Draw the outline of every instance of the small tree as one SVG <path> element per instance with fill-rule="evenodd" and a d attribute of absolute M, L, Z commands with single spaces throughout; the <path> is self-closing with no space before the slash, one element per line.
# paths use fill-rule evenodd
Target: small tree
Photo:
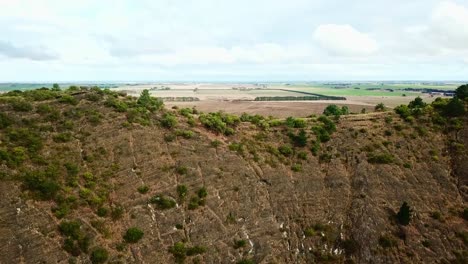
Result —
<path fill-rule="evenodd" d="M 52 89 L 54 91 L 60 91 L 60 87 L 59 84 L 55 83 L 54 82 Z"/>
<path fill-rule="evenodd" d="M 135 243 L 137 242 L 143 237 L 144 233 L 143 231 L 135 227 L 133 227 L 128 229 L 123 237 L 127 243 Z"/>
<path fill-rule="evenodd" d="M 336 105 L 332 104 L 333 105 L 329 105 L 324 109 L 323 114 L 329 116 L 329 115 L 333 115 L 338 116 L 336 115 L 341 115 L 342 113 L 341 109 Z"/>
<path fill-rule="evenodd" d="M 92 263 L 95 264 L 105 263 L 107 261 L 108 257 L 108 253 L 106 249 L 101 247 L 96 247 L 92 252 L 90 258 Z"/>
<path fill-rule="evenodd" d="M 456 97 L 462 100 L 465 100 L 463 99 L 468 98 L 468 84 L 466 84 L 458 87 L 455 92 Z"/>
<path fill-rule="evenodd" d="M 376 105 L 374 109 L 376 110 L 374 111 L 385 111 L 386 107 L 385 106 L 383 103 L 380 103 Z"/>
<path fill-rule="evenodd" d="M 409 106 L 407 107 L 412 108 L 424 108 L 426 105 L 427 104 L 423 102 L 422 98 L 418 96 L 419 97 L 417 97 L 407 105 Z"/>
<path fill-rule="evenodd" d="M 400 208 L 399 212 L 397 213 L 397 217 L 398 223 L 405 226 L 408 225 L 411 219 L 412 215 L 412 210 L 408 204 L 406 203 L 408 202 L 403 202 L 402 206 Z"/>

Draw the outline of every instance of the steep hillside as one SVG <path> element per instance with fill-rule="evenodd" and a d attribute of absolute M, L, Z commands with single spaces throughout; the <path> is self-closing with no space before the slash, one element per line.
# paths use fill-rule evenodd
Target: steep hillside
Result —
<path fill-rule="evenodd" d="M 138 99 L 100 89 L 82 90 L 74 88 L 64 92 L 43 90 L 20 93 L 11 92 L 0 97 L 0 263 L 320 263 L 466 263 L 468 238 L 466 201 L 467 195 L 467 157 L 465 147 L 468 142 L 466 116 L 458 124 L 446 127 L 434 124 L 430 115 L 402 119 L 392 112 L 342 116 L 338 118 L 316 117 L 282 120 L 245 115 L 240 118 L 223 113 L 204 114 L 192 109 L 164 109 L 159 101 L 143 95 Z M 409 224 L 405 225 L 397 214 L 404 201 L 413 211 Z"/>

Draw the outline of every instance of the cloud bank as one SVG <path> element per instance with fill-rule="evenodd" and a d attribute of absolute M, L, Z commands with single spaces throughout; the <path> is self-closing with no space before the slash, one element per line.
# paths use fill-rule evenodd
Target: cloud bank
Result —
<path fill-rule="evenodd" d="M 336 79 L 466 79 L 468 74 L 468 3 L 463 0 L 443 1 L 439 0 L 389 1 L 292 0 L 288 1 L 245 0 L 231 1 L 200 0 L 196 1 L 143 0 L 63 1 L 47 0 L 37 1 L 15 0 L 0 0 L 0 81 L 130 80 L 313 80 Z"/>

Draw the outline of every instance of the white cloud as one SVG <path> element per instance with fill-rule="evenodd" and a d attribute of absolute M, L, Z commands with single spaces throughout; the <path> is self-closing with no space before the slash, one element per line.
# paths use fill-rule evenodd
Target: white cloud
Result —
<path fill-rule="evenodd" d="M 360 32 L 349 25 L 327 24 L 325 25 L 321 25 L 317 27 L 314 33 L 314 37 L 322 47 L 332 54 L 343 56 L 364 56 L 374 54 L 378 49 L 377 42 L 367 34 Z"/>
<path fill-rule="evenodd" d="M 6 42 L 0 40 L 0 55 L 11 58 L 23 58 L 33 60 L 50 60 L 57 59 L 58 55 L 50 51 L 43 47 L 39 46 L 17 46 L 10 43 Z"/>
<path fill-rule="evenodd" d="M 450 1 L 442 2 L 434 8 L 431 19 L 431 25 L 430 32 L 437 42 L 441 44 L 444 48 L 453 49 L 468 50 L 468 8 Z"/>

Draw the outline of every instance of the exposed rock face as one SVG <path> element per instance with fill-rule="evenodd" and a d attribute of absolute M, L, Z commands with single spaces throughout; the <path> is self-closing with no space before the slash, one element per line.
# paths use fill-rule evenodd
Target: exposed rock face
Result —
<path fill-rule="evenodd" d="M 188 139 L 180 137 L 169 143 L 164 137 L 172 131 L 161 127 L 135 125 L 131 128 L 121 127 L 126 115 L 82 101 L 80 107 L 94 107 L 103 113 L 105 118 L 99 125 L 93 126 L 80 119 L 74 121 L 74 139 L 64 143 L 55 143 L 47 135 L 48 141 L 42 152 L 43 157 L 79 164 L 80 174 L 89 171 L 111 190 L 105 206 L 122 205 L 125 210 L 122 218 L 117 220 L 96 216 L 96 209 L 83 203 L 64 218 L 77 219 L 92 238 L 91 248 L 95 245 L 101 245 L 109 251 L 109 263 L 173 263 L 175 257 L 167 250 L 177 242 L 184 241 L 187 246 L 205 246 L 206 253 L 187 257 L 186 262 L 197 261 L 204 263 L 234 263 L 242 259 L 249 259 L 257 263 L 353 263 L 435 263 L 456 259 L 455 252 L 467 250 L 459 234 L 467 231 L 466 221 L 458 215 L 465 205 L 468 162 L 456 159 L 456 170 L 452 171 L 453 156 L 448 155 L 445 138 L 440 132 L 429 131 L 427 135 L 411 136 L 416 133 L 412 125 L 405 124 L 390 113 L 349 116 L 341 119 L 330 141 L 322 144 L 322 162 L 306 148 L 295 149 L 308 152 L 306 160 L 278 155 L 267 151 L 268 146 L 275 147 L 290 143 L 285 127 L 276 127 L 265 133 L 249 124 L 243 122 L 232 137 L 217 136 L 199 125 L 194 126 L 195 137 Z M 21 190 L 21 182 L 6 180 L 0 183 L 0 263 L 68 263 L 70 259 L 79 263 L 90 263 L 88 253 L 75 258 L 62 249 L 63 239 L 57 227 L 60 221 L 52 212 L 55 202 L 30 200 Z M 394 218 L 403 201 L 407 201 L 414 211 L 410 226 L 399 226 Z M 137 227 L 144 231 L 144 236 L 139 242 L 118 248 L 128 227 Z M 155 194 L 162 194 L 178 202 L 175 208 L 163 210 L 148 201 Z M 207 187 L 206 203 L 193 210 L 187 209 L 190 201 L 200 187 Z M 389 164 L 370 164 L 367 157 L 371 153 L 390 153 L 395 159 Z M 244 142 L 243 153 L 230 150 L 227 146 L 233 142 Z M 187 185 L 188 193 L 185 199 L 178 198 L 177 185 Z M 107 229 L 104 233 L 91 223 L 96 220 L 102 221 Z M 245 240 L 245 245 L 235 250 L 235 240 Z M 136 190 L 142 186 L 149 186 L 149 192 L 142 194 Z M 388 115 L 393 116 L 393 124 L 387 124 L 383 118 Z M 179 127 L 188 128 L 183 117 L 179 117 Z M 403 125 L 403 131 L 395 131 L 394 124 Z M 222 141 L 217 148 L 211 145 L 213 140 Z M 296 163 L 302 167 L 296 171 L 290 168 Z M 467 129 L 460 134 L 467 141 Z M 313 135 L 307 127 L 309 139 L 313 139 Z M 391 245 L 387 247 L 383 238 L 387 238 Z M 392 135 L 385 135 L 385 130 L 390 130 Z M 441 217 L 433 216 L 436 211 Z"/>

